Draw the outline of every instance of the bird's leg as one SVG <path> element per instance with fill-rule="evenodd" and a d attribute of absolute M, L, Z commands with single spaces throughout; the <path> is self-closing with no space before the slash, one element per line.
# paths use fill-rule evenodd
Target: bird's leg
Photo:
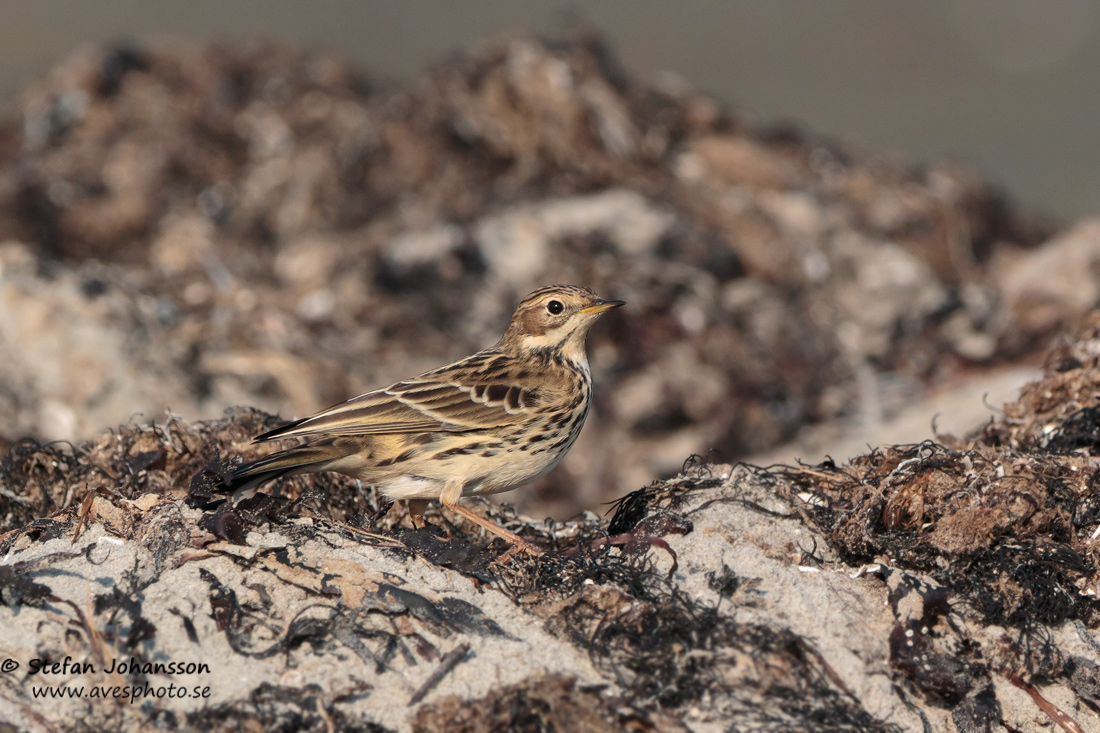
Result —
<path fill-rule="evenodd" d="M 466 518 L 490 532 L 506 540 L 513 545 L 515 549 L 534 556 L 543 555 L 542 551 L 522 538 L 488 519 L 480 516 L 459 504 L 462 494 L 462 483 L 453 482 L 446 484 L 441 494 L 440 500 L 442 505 L 454 513 Z"/>
<path fill-rule="evenodd" d="M 428 500 L 418 499 L 408 499 L 407 505 L 411 523 L 415 529 L 420 529 L 425 526 L 425 522 L 423 515 L 428 503 Z"/>

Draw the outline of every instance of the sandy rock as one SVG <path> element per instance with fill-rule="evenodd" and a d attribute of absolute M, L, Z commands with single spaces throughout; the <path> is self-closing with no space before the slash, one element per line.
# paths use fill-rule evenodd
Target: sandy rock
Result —
<path fill-rule="evenodd" d="M 855 565 L 817 525 L 823 504 L 801 497 L 789 479 L 743 467 L 703 465 L 632 495 L 608 525 L 593 518 L 547 530 L 523 526 L 558 547 L 542 559 L 487 564 L 493 551 L 456 534 L 443 543 L 423 531 L 362 529 L 307 513 L 246 530 L 239 545 L 204 534 L 208 514 L 183 500 L 139 492 L 133 501 L 107 494 L 2 537 L 4 588 L 0 617 L 10 634 L 2 655 L 19 663 L 0 695 L 4 718 L 26 729 L 70 728 L 68 721 L 128 727 L 157 719 L 166 727 L 233 726 L 248 721 L 270 728 L 293 718 L 305 727 L 364 725 L 386 730 L 427 730 L 440 725 L 484 729 L 574 718 L 590 730 L 616 730 L 630 723 L 654 730 L 805 729 L 827 719 L 834 730 L 965 730 L 960 721 L 1022 725 L 1042 714 L 1028 688 L 1088 730 L 1100 718 L 1077 698 L 1095 682 L 1095 643 L 1083 626 L 1051 625 L 1048 639 L 1061 661 L 1043 661 L 1012 642 L 1014 630 L 984 621 L 979 607 L 950 602 L 963 587 L 941 585 L 906 559 Z M 159 688 L 174 684 L 188 696 L 114 706 L 85 697 L 40 700 L 43 689 Z M 66 663 L 49 674 L 30 674 L 32 659 Z M 1013 671 L 1046 669 L 1041 691 Z M 183 663 L 176 671 L 143 665 Z"/>
<path fill-rule="evenodd" d="M 343 551 L 287 544 L 284 536 L 255 537 L 250 542 L 263 548 L 252 571 L 240 568 L 233 548 L 175 551 L 164 571 L 153 575 L 155 553 L 134 542 L 122 541 L 98 526 L 82 535 L 77 546 L 68 538 L 42 543 L 32 552 L 8 556 L 11 563 L 47 562 L 60 576 L 48 585 L 61 608 L 70 601 L 79 609 L 89 596 L 110 595 L 111 585 L 96 578 L 120 577 L 136 569 L 123 593 L 138 594 L 138 615 L 100 628 L 113 639 L 87 649 L 62 635 L 27 635 L 5 648 L 5 656 L 28 660 L 45 655 L 91 665 L 92 672 L 26 679 L 30 686 L 112 686 L 134 681 L 143 675 L 110 674 L 111 659 L 125 665 L 132 655 L 148 661 L 167 660 L 208 666 L 208 671 L 179 675 L 149 675 L 149 682 L 209 688 L 209 695 L 156 703 L 158 713 L 197 718 L 205 711 L 248 699 L 242 692 L 267 686 L 318 687 L 324 698 L 357 692 L 350 714 L 391 728 L 407 730 L 408 701 L 430 674 L 438 657 L 463 642 L 475 649 L 464 662 L 461 675 L 451 675 L 436 693 L 479 697 L 499 685 L 513 684 L 531 675 L 571 673 L 593 680 L 596 676 L 583 652 L 549 636 L 498 592 L 485 597 L 472 584 L 422 562 L 387 559 L 386 554 L 349 547 Z M 307 645 L 277 655 L 279 630 L 329 621 L 351 613 L 376 622 L 348 627 L 353 635 L 321 654 Z M 31 704 L 53 726 L 82 717 L 99 720 L 108 710 L 86 699 L 67 703 Z M 223 633 L 218 626 L 242 621 L 233 614 L 249 613 L 258 604 L 269 612 L 266 626 L 240 636 Z M 387 635 L 391 617 L 398 621 L 409 615 L 398 658 L 381 662 L 397 650 L 375 649 L 370 636 Z M 4 701 L 4 718 L 33 730 L 36 718 L 10 698 Z M 48 625 L 51 609 L 26 609 L 19 624 Z M 53 558 L 74 552 L 95 562 L 85 573 L 78 569 L 80 560 Z M 193 523 L 196 514 L 176 504 L 174 514 Z M 139 623 L 148 638 L 142 642 L 135 640 Z M 289 564 L 270 559 L 289 551 Z M 427 597 L 412 593 L 412 588 L 433 590 Z M 16 622 L 7 609 L 5 623 Z"/>

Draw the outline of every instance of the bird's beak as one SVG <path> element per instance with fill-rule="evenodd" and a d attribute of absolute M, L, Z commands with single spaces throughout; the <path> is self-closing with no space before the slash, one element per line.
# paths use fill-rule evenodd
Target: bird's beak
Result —
<path fill-rule="evenodd" d="M 579 311 L 582 314 L 599 314 L 625 305 L 625 301 L 617 300 L 608 300 L 598 299 L 595 305 L 584 308 Z"/>

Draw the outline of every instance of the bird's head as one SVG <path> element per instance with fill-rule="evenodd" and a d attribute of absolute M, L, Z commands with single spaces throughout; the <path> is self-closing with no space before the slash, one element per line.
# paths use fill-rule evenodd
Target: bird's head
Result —
<path fill-rule="evenodd" d="M 570 360 L 586 364 L 584 344 L 587 333 L 601 313 L 624 305 L 623 301 L 602 299 L 589 289 L 575 286 L 550 286 L 534 291 L 519 304 L 499 345 L 508 350 L 549 353 L 558 352 Z"/>

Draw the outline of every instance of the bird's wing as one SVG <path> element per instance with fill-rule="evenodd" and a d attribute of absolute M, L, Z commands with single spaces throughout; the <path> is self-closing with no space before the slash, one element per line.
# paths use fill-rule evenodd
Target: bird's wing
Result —
<path fill-rule="evenodd" d="M 418 432 L 465 432 L 514 424 L 526 419 L 531 409 L 541 404 L 536 380 L 522 370 L 505 368 L 505 360 L 501 358 L 471 362 L 472 358 L 352 399 L 311 416 L 258 436 L 256 441 L 290 437 L 355 436 Z"/>

